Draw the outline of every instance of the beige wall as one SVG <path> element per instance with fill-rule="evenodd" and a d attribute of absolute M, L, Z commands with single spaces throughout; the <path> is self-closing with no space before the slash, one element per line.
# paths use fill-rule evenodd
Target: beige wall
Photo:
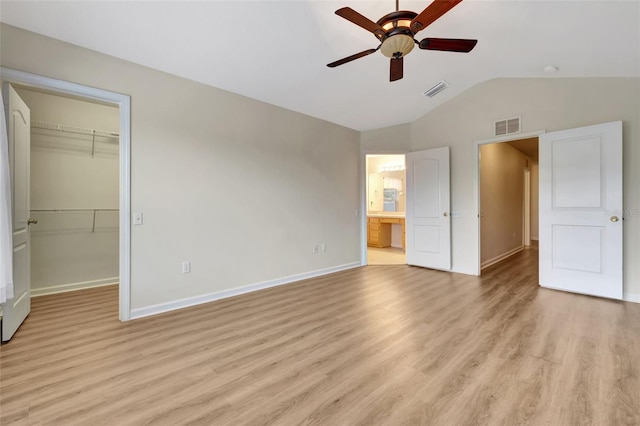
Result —
<path fill-rule="evenodd" d="M 360 135 L 360 142 L 363 152 L 376 152 L 393 151 L 396 153 L 402 153 L 410 151 L 411 141 L 411 124 L 403 124 L 395 126 L 362 132 Z"/>
<path fill-rule="evenodd" d="M 526 166 L 527 157 L 507 143 L 484 144 L 480 148 L 480 171 L 481 225 L 481 263 L 483 267 L 500 258 L 518 248 L 522 248 L 524 241 L 523 231 L 524 183 L 524 170 Z"/>
<path fill-rule="evenodd" d="M 31 226 L 31 287 L 34 294 L 50 293 L 88 285 L 118 282 L 119 266 L 118 249 L 119 233 L 117 212 L 96 212 L 96 225 L 93 233 L 93 215 L 90 211 L 79 212 L 33 212 L 31 216 L 39 220 L 38 224 Z M 97 138 L 94 157 L 91 156 L 92 137 L 68 133 L 31 129 L 31 209 L 69 209 L 88 208 L 117 209 L 119 201 L 119 168 L 118 145 L 111 139 Z M 21 89 L 17 89 L 20 96 L 31 109 L 31 120 L 64 125 L 115 132 L 119 132 L 119 113 L 117 108 Z"/>
<path fill-rule="evenodd" d="M 530 235 L 532 240 L 539 240 L 539 202 L 538 204 L 539 196 L 539 166 L 537 162 L 532 162 L 530 169 L 530 179 L 531 183 L 530 200 L 531 219 L 530 224 Z"/>
<path fill-rule="evenodd" d="M 540 130 L 553 131 L 619 120 L 623 120 L 624 168 L 624 199 L 625 209 L 640 208 L 640 192 L 637 187 L 640 177 L 640 78 L 549 78 L 544 79 L 498 79 L 479 84 L 439 107 L 412 124 L 412 151 L 444 146 L 451 146 L 451 182 L 452 210 L 461 212 L 461 217 L 452 219 L 452 267 L 453 271 L 473 274 L 477 272 L 478 263 L 477 214 L 474 193 L 475 182 L 474 169 L 474 141 L 491 138 L 494 120 L 521 115 L 523 133 Z M 630 297 L 640 299 L 640 264 L 634 260 L 640 255 L 640 216 L 630 216 L 625 219 L 624 238 L 624 273 L 625 293 Z"/>
<path fill-rule="evenodd" d="M 132 227 L 131 258 L 131 305 L 134 310 L 254 284 L 353 264 L 360 259 L 360 218 L 353 214 L 359 207 L 359 134 L 355 131 L 273 106 L 8 26 L 1 25 L 0 65 L 6 67 L 130 95 L 131 99 L 131 210 L 144 213 L 144 225 Z M 327 243 L 327 253 L 312 254 L 312 244 Z M 192 273 L 181 274 L 181 262 L 191 260 Z"/>

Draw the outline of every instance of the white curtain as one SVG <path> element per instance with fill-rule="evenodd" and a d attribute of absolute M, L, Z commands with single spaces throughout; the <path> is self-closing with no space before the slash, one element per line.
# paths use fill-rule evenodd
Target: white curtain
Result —
<path fill-rule="evenodd" d="M 11 190 L 9 166 L 8 143 L 8 138 L 5 115 L 4 102 L 0 91 L 0 198 L 0 303 L 4 303 L 8 299 L 13 299 L 13 277 L 12 254 L 12 228 L 11 205 Z"/>

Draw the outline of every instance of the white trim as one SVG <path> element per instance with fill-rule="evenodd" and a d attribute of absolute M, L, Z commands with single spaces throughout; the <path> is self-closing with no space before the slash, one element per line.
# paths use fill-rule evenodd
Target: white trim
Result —
<path fill-rule="evenodd" d="M 484 269 L 510 257 L 524 250 L 524 246 L 520 246 L 506 252 L 493 258 L 486 261 L 481 265 L 481 269 Z"/>
<path fill-rule="evenodd" d="M 80 97 L 108 103 L 118 107 L 120 116 L 119 142 L 120 174 L 120 221 L 119 274 L 120 278 L 119 293 L 119 320 L 124 321 L 130 320 L 130 268 L 131 226 L 130 218 L 131 214 L 130 209 L 131 191 L 130 164 L 130 139 L 131 117 L 130 96 L 42 76 L 2 67 L 0 67 L 0 79 L 12 83 Z"/>
<path fill-rule="evenodd" d="M 478 140 L 474 144 L 478 145 L 507 142 L 537 137 L 541 134 L 546 133 L 546 130 L 540 130 L 524 133 L 517 133 L 501 136 L 484 139 Z"/>
<path fill-rule="evenodd" d="M 41 288 L 31 289 L 31 297 L 37 297 L 47 295 L 67 292 L 111 285 L 117 285 L 119 281 L 119 277 L 111 277 L 103 279 L 81 282 L 57 285 Z"/>
<path fill-rule="evenodd" d="M 640 293 L 624 292 L 623 295 L 623 300 L 628 302 L 639 303 L 640 303 Z"/>
<path fill-rule="evenodd" d="M 536 137 L 546 132 L 544 129 L 532 132 L 513 134 L 485 139 L 475 141 L 474 146 L 475 159 L 474 164 L 474 196 L 476 208 L 476 254 L 477 252 L 476 264 L 477 276 L 481 274 L 482 267 L 481 258 L 481 237 L 480 214 L 481 210 L 480 199 L 480 145 L 507 142 Z"/>
<path fill-rule="evenodd" d="M 353 262 L 351 263 L 289 276 L 226 290 L 172 301 L 141 308 L 132 309 L 131 314 L 131 319 L 136 319 L 167 312 L 171 311 L 240 295 L 295 282 L 302 280 L 360 267 L 360 262 Z"/>

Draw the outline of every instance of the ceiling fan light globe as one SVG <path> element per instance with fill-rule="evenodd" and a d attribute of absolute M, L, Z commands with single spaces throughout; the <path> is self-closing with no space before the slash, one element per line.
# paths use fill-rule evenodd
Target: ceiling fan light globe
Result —
<path fill-rule="evenodd" d="M 380 49 L 384 56 L 391 58 L 398 57 L 397 53 L 401 53 L 401 57 L 406 56 L 413 48 L 415 43 L 412 37 L 402 34 L 398 34 L 390 37 L 384 40 Z"/>

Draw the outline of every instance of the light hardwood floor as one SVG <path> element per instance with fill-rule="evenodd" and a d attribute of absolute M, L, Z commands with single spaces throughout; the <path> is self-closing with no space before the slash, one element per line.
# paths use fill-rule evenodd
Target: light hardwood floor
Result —
<path fill-rule="evenodd" d="M 640 306 L 538 288 L 536 271 L 537 251 L 533 248 L 485 271 L 481 278 L 402 266 L 369 266 L 127 323 L 117 322 L 117 288 L 103 288 L 33 299 L 33 312 L 11 342 L 0 347 L 0 424 L 111 425 L 169 424 L 242 425 L 246 424 L 391 425 L 425 424 L 442 425 L 488 424 L 493 425 L 636 425 L 640 424 Z"/>
<path fill-rule="evenodd" d="M 368 265 L 406 265 L 406 256 L 405 251 L 399 248 L 381 248 L 367 247 L 367 261 Z"/>

